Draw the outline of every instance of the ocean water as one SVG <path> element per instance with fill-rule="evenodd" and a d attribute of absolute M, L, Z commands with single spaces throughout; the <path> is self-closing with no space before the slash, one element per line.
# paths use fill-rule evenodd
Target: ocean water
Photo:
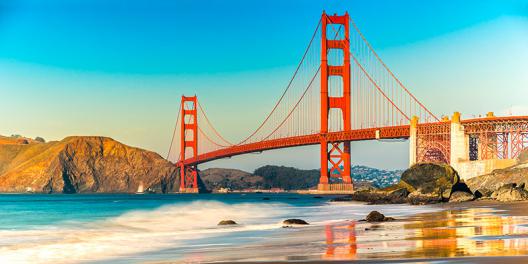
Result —
<path fill-rule="evenodd" d="M 326 196 L 322 198 L 311 195 L 289 194 L 209 194 L 139 195 L 117 194 L 72 195 L 18 195 L 0 195 L 0 263 L 145 263 L 169 261 L 180 262 L 199 262 L 203 253 L 210 251 L 218 251 L 225 247 L 233 247 L 264 243 L 273 243 L 274 237 L 287 235 L 288 230 L 283 228 L 281 222 L 288 218 L 300 218 L 309 222 L 311 226 L 324 225 L 332 222 L 363 219 L 371 210 L 378 210 L 390 216 L 400 216 L 435 210 L 430 207 L 402 205 L 366 205 L 359 203 L 339 203 L 329 202 L 332 197 Z M 240 224 L 236 226 L 217 226 L 218 221 L 229 218 Z"/>

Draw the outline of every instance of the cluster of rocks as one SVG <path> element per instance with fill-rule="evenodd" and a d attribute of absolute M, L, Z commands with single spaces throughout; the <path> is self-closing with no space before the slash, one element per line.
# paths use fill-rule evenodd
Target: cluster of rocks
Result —
<path fill-rule="evenodd" d="M 446 164 L 424 163 L 420 163 L 413 166 L 404 172 L 399 183 L 384 189 L 370 189 L 360 190 L 348 196 L 335 199 L 333 201 L 360 201 L 367 202 L 371 204 L 393 204 L 398 203 L 421 204 L 427 204 L 445 202 L 461 202 L 474 200 L 476 197 L 466 184 L 461 181 L 457 172 L 450 166 Z"/>
<path fill-rule="evenodd" d="M 304 220 L 300 219 L 293 218 L 291 219 L 287 219 L 282 222 L 284 228 L 285 227 L 290 227 L 298 225 L 309 225 L 309 223 Z M 219 226 L 223 226 L 238 225 L 238 223 L 233 220 L 221 220 L 218 224 Z"/>
<path fill-rule="evenodd" d="M 365 219 L 359 221 L 374 222 L 378 222 L 393 221 L 396 219 L 392 217 L 387 217 L 383 214 L 377 211 L 372 211 L 367 215 Z M 282 222 L 282 226 L 286 228 L 301 225 L 308 225 L 310 224 L 306 221 L 301 219 L 294 218 L 290 219 L 287 219 Z M 217 224 L 220 226 L 225 226 L 238 225 L 238 223 L 233 220 L 222 220 Z"/>
<path fill-rule="evenodd" d="M 519 201 L 528 200 L 528 192 L 525 187 L 524 183 L 518 185 L 515 183 L 509 183 L 505 184 L 494 191 L 491 191 L 487 189 L 480 189 L 476 191 L 480 197 L 478 198 L 489 198 L 494 199 L 500 201 Z"/>
<path fill-rule="evenodd" d="M 339 197 L 332 201 L 360 201 L 367 202 L 371 204 L 393 204 L 398 203 L 421 204 L 427 204 L 445 202 L 464 202 L 479 199 L 494 199 L 500 201 L 517 201 L 528 200 L 528 190 L 526 183 L 528 180 L 528 170 L 520 171 L 525 167 L 509 169 L 510 173 L 507 176 L 505 170 L 497 171 L 491 174 L 473 178 L 467 181 L 467 184 L 461 180 L 457 172 L 450 166 L 446 164 L 425 163 L 421 163 L 413 166 L 404 172 L 399 183 L 384 189 L 365 189 L 359 190 L 349 196 Z"/>

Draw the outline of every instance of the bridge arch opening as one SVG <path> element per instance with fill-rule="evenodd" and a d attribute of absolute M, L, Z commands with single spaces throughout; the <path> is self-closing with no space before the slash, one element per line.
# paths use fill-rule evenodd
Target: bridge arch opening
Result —
<path fill-rule="evenodd" d="M 444 154 L 444 149 L 443 151 L 440 147 L 434 146 L 436 147 L 431 147 L 425 150 L 421 158 L 420 159 L 421 162 L 425 162 L 444 163 L 449 164 L 449 160 L 447 159 L 447 155 Z"/>

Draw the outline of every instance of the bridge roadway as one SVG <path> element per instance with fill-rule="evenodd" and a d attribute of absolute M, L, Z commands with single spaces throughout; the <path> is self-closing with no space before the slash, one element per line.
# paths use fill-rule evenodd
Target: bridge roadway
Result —
<path fill-rule="evenodd" d="M 214 151 L 198 155 L 192 158 L 186 159 L 182 161 L 185 166 L 191 165 L 195 165 L 213 160 L 249 153 L 275 149 L 287 148 L 290 147 L 321 144 L 324 139 L 328 142 L 356 141 L 380 139 L 394 139 L 409 138 L 410 134 L 410 125 L 396 126 L 375 128 L 361 129 L 338 132 L 331 132 L 324 134 L 319 133 L 315 134 L 283 138 L 279 139 L 267 140 L 259 142 L 237 145 Z"/>
<path fill-rule="evenodd" d="M 410 137 L 410 125 L 395 126 L 350 130 L 351 131 L 332 132 L 324 134 L 318 133 L 309 135 L 297 136 L 238 145 L 228 147 L 218 150 L 200 154 L 195 157 L 186 159 L 177 163 L 179 165 L 195 165 L 218 159 L 254 152 L 300 146 L 321 144 L 324 140 L 328 142 L 357 141 L 381 139 L 406 139 Z M 528 116 L 514 116 L 498 117 L 493 116 L 463 120 L 460 122 L 465 128 L 465 133 L 507 133 L 516 131 L 524 134 L 528 133 Z M 450 120 L 430 123 L 420 123 L 419 126 L 423 127 L 439 125 L 449 125 Z M 525 139 L 521 139 L 526 145 L 528 142 L 524 142 Z"/>

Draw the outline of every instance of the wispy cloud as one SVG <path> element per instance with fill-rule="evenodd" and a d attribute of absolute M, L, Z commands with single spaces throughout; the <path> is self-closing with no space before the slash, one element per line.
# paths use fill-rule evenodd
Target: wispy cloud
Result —
<path fill-rule="evenodd" d="M 514 105 L 510 107 L 506 109 L 505 109 L 500 112 L 499 113 L 500 116 L 513 116 L 528 115 L 528 106 L 526 105 Z"/>

